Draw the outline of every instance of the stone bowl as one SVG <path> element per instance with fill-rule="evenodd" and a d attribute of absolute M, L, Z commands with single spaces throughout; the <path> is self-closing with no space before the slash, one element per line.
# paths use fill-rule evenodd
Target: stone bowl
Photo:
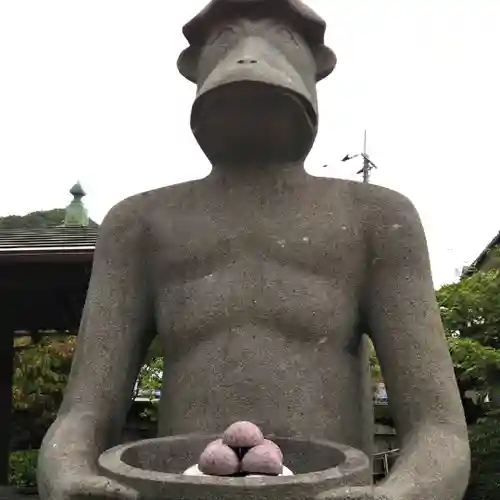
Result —
<path fill-rule="evenodd" d="M 99 458 L 99 465 L 102 474 L 138 491 L 141 499 L 150 500 L 253 500 L 302 500 L 311 499 L 325 491 L 344 486 L 368 486 L 372 484 L 371 466 L 368 457 L 361 451 L 347 446 L 326 441 L 270 437 L 282 450 L 285 464 L 295 475 L 272 477 L 266 476 L 234 477 L 192 476 L 181 474 L 198 461 L 199 456 L 207 444 L 221 436 L 184 435 L 143 440 L 118 446 L 105 451 Z"/>

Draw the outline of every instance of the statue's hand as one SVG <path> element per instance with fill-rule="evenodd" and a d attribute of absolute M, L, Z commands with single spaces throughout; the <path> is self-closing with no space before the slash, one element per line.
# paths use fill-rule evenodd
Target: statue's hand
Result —
<path fill-rule="evenodd" d="M 87 500 L 91 499 L 96 500 L 139 500 L 138 492 L 104 476 L 96 475 L 76 475 L 73 477 L 65 478 L 55 485 L 50 493 L 50 500 Z"/>
<path fill-rule="evenodd" d="M 96 417 L 94 413 L 76 412 L 62 415 L 52 425 L 44 439 L 39 455 L 37 471 L 38 488 L 40 500 L 138 500 L 139 496 L 137 492 L 115 481 L 101 475 L 98 467 L 97 458 L 101 449 L 105 448 L 102 443 L 96 436 L 102 436 L 103 432 L 96 425 Z"/>

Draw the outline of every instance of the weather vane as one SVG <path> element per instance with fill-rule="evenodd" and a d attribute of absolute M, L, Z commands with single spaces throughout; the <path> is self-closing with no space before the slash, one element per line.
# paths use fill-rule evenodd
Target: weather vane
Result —
<path fill-rule="evenodd" d="M 367 134 L 365 129 L 364 134 L 364 143 L 363 152 L 358 154 L 352 155 L 347 154 L 342 160 L 344 162 L 352 159 L 358 157 L 363 157 L 363 165 L 362 169 L 357 172 L 357 174 L 363 174 L 363 183 L 369 183 L 370 171 L 377 168 L 375 164 L 369 159 L 367 152 Z"/>

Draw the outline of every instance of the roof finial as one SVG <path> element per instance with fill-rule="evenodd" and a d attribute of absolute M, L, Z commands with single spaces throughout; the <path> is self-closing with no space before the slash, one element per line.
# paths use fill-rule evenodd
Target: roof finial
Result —
<path fill-rule="evenodd" d="M 71 194 L 75 197 L 81 198 L 86 195 L 86 194 L 81 185 L 80 181 L 76 181 L 78 182 L 70 189 L 70 194 Z"/>
<path fill-rule="evenodd" d="M 89 219 L 87 210 L 83 204 L 82 199 L 86 194 L 79 181 L 70 189 L 70 194 L 73 194 L 73 199 L 66 209 L 64 224 L 67 227 L 89 227 Z"/>

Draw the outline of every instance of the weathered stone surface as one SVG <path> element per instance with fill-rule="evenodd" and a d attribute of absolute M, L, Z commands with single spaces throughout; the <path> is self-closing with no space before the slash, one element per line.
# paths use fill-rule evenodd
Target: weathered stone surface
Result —
<path fill-rule="evenodd" d="M 185 29 L 191 45 L 179 58 L 180 73 L 198 84 L 190 122 L 196 139 L 214 166 L 207 178 L 136 195 L 116 205 L 102 223 L 69 386 L 59 416 L 45 438 L 39 465 L 40 496 L 44 500 L 79 499 L 79 495 L 133 499 L 138 495 L 133 487 L 98 473 L 97 457 L 118 440 L 140 363 L 155 332 L 163 339 L 165 358 L 163 396 L 159 406 L 159 431 L 162 436 L 196 433 L 214 434 L 236 420 L 250 420 L 272 435 L 332 440 L 372 453 L 372 407 L 365 333 L 373 338 L 384 373 L 399 438 L 404 445 L 397 465 L 384 486 L 375 488 L 375 498 L 460 500 L 466 487 L 469 470 L 469 449 L 463 412 L 435 298 L 425 238 L 419 217 L 411 202 L 402 195 L 377 186 L 309 176 L 302 166 L 316 136 L 318 123 L 316 82 L 332 70 L 337 59 L 324 44 L 324 23 L 298 0 L 215 0 Z M 255 487 L 245 498 L 262 498 L 260 488 Z"/>

